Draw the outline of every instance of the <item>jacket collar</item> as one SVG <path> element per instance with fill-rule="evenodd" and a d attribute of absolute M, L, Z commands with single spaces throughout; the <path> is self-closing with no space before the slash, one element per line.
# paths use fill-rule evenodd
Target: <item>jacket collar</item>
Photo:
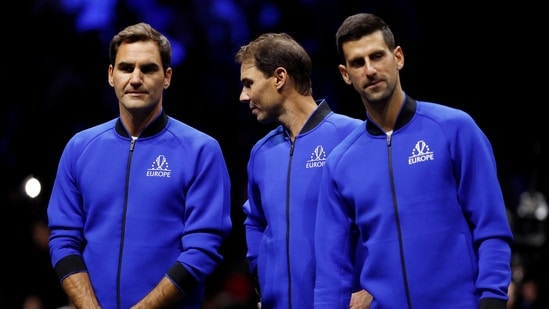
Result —
<path fill-rule="evenodd" d="M 396 131 L 401 128 L 405 125 L 411 120 L 415 113 L 417 108 L 417 104 L 416 100 L 407 95 L 406 96 L 403 105 L 398 115 L 394 126 L 393 131 Z M 367 114 L 366 128 L 367 132 L 373 135 L 385 135 L 385 132 L 377 126 L 374 122 L 369 119 Z"/>
<path fill-rule="evenodd" d="M 325 99 L 323 99 L 318 101 L 317 100 L 318 106 L 315 110 L 311 115 L 303 127 L 299 134 L 302 134 L 307 132 L 311 130 L 319 124 L 326 116 L 332 112 L 331 108 L 330 107 Z"/>
<path fill-rule="evenodd" d="M 150 123 L 140 135 L 139 137 L 148 137 L 156 134 L 162 130 L 166 127 L 168 120 L 168 116 L 163 109 L 161 113 L 153 122 Z M 118 118 L 115 128 L 116 132 L 121 135 L 125 137 L 130 137 L 130 136 L 122 123 L 120 118 Z"/>

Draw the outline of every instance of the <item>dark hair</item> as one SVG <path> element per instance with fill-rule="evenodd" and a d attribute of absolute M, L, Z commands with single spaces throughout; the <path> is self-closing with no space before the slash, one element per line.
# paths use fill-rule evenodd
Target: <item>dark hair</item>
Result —
<path fill-rule="evenodd" d="M 392 52 L 396 46 L 394 35 L 390 28 L 382 18 L 370 13 L 360 13 L 358 14 L 352 15 L 346 18 L 340 26 L 336 33 L 336 43 L 338 55 L 344 58 L 342 46 L 345 42 L 358 40 L 364 36 L 371 34 L 377 31 L 382 31 L 384 42 Z"/>
<path fill-rule="evenodd" d="M 127 27 L 125 28 L 113 37 L 110 43 L 109 50 L 109 54 L 110 64 L 114 65 L 116 56 L 120 45 L 123 43 L 131 43 L 139 41 L 154 41 L 158 45 L 164 72 L 169 66 L 170 68 L 172 53 L 171 46 L 169 40 L 162 34 L 146 23 L 141 22 Z"/>
<path fill-rule="evenodd" d="M 308 54 L 302 46 L 287 33 L 266 33 L 261 35 L 246 45 L 241 46 L 235 57 L 236 62 L 241 64 L 245 62 L 253 62 L 255 65 L 266 77 L 271 76 L 278 67 L 282 67 L 286 69 L 289 75 L 293 80 L 299 93 L 303 95 L 312 95 L 312 83 L 311 79 L 312 73 L 312 63 Z"/>

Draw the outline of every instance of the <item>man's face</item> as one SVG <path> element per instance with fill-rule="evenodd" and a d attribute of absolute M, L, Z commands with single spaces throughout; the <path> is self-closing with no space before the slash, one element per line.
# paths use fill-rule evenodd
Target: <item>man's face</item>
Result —
<path fill-rule="evenodd" d="M 257 68 L 253 62 L 243 62 L 241 65 L 241 74 L 240 76 L 243 87 L 239 99 L 243 103 L 247 103 L 252 113 L 260 123 L 269 123 L 277 121 L 278 117 L 280 114 L 281 102 L 280 95 L 277 90 L 276 84 L 276 80 L 274 76 L 267 77 L 259 70 Z"/>
<path fill-rule="evenodd" d="M 114 65 L 109 66 L 109 84 L 113 87 L 121 108 L 129 110 L 135 110 L 142 109 L 149 110 L 153 109 L 162 102 L 163 90 L 169 86 L 172 71 L 169 67 L 164 74 L 159 48 L 154 41 L 139 41 L 131 43 L 122 43 L 119 48 L 116 56 Z"/>
<path fill-rule="evenodd" d="M 378 102 L 384 102 L 391 96 L 399 82 L 399 70 L 403 67 L 404 60 L 401 48 L 397 47 L 394 51 L 389 50 L 384 41 L 383 36 L 381 31 L 377 31 L 369 35 L 364 36 L 357 40 L 345 42 L 342 47 L 345 57 L 345 64 L 339 65 L 340 72 L 344 80 L 347 84 L 352 85 L 364 100 L 371 104 Z"/>

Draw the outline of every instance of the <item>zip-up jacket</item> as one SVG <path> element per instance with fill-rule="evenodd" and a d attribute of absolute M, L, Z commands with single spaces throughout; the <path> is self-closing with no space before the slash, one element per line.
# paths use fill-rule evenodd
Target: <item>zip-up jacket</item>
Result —
<path fill-rule="evenodd" d="M 230 181 L 221 148 L 215 139 L 163 113 L 136 138 L 130 137 L 118 118 L 75 134 L 67 144 L 62 154 L 47 211 L 51 230 L 50 253 L 53 265 L 60 279 L 77 272 L 88 272 L 98 300 L 103 309 L 127 309 L 143 298 L 166 275 L 185 295 L 182 301 L 172 308 L 200 308 L 204 291 L 204 280 L 222 259 L 218 249 L 231 229 L 230 206 Z"/>
<path fill-rule="evenodd" d="M 335 146 L 363 121 L 332 112 L 326 100 L 318 101 L 319 105 L 292 143 L 287 132 L 281 125 L 272 130 L 255 144 L 251 151 L 248 166 L 248 201 L 244 204 L 246 238 L 248 247 L 247 256 L 252 274 L 257 272 L 258 277 L 262 308 L 273 309 L 302 309 L 313 308 L 314 271 L 314 231 L 319 181 L 327 157 Z"/>
<path fill-rule="evenodd" d="M 367 254 L 360 283 L 374 297 L 370 308 L 429 309 L 497 308 L 504 309 L 511 276 L 511 251 L 512 235 L 506 215 L 506 210 L 496 171 L 496 163 L 490 142 L 471 117 L 462 111 L 435 103 L 416 101 L 407 96 L 402 106 L 392 134 L 384 132 L 369 118 L 334 150 L 327 161 L 321 183 L 315 238 L 317 265 L 315 297 L 315 309 L 327 309 L 348 308 L 352 277 L 350 238 L 353 222 L 358 226 Z"/>

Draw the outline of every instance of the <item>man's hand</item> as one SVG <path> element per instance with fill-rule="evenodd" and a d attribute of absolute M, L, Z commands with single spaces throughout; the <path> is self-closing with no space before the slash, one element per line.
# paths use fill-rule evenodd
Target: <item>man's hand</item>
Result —
<path fill-rule="evenodd" d="M 371 303 L 373 299 L 373 296 L 365 290 L 361 290 L 361 291 L 356 292 L 351 295 L 351 301 L 349 305 L 349 309 L 369 309 Z"/>

